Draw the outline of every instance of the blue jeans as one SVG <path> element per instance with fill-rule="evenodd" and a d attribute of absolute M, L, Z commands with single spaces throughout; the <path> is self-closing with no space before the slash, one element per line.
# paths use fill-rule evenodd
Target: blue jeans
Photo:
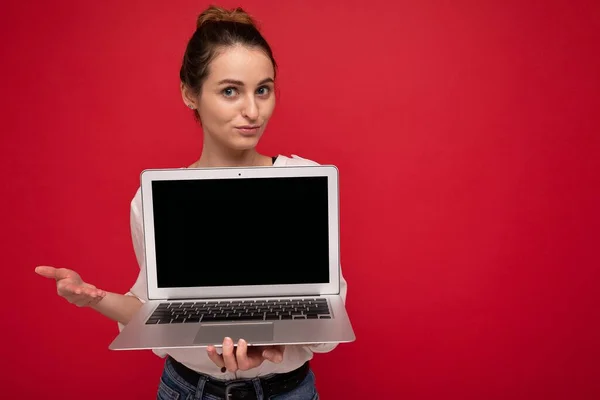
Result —
<path fill-rule="evenodd" d="M 194 387 L 180 376 L 175 370 L 167 357 L 162 375 L 160 379 L 159 387 L 157 395 L 157 400 L 224 400 L 209 394 L 203 393 L 205 384 L 208 377 L 202 375 L 196 387 Z M 297 387 L 290 391 L 279 395 L 273 396 L 268 399 L 263 396 L 262 389 L 258 378 L 252 379 L 256 393 L 257 400 L 318 400 L 319 396 L 316 389 L 315 382 L 315 376 L 310 369 L 307 376 Z"/>

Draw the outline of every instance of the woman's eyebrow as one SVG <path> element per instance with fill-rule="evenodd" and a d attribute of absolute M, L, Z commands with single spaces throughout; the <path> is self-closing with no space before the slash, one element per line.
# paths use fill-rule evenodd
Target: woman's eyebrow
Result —
<path fill-rule="evenodd" d="M 219 80 L 218 85 L 226 84 L 230 84 L 240 86 L 244 86 L 244 83 L 241 81 L 233 79 L 224 79 L 220 81 Z M 273 79 L 269 77 L 262 80 L 257 84 L 260 85 L 267 83 L 274 83 Z"/>

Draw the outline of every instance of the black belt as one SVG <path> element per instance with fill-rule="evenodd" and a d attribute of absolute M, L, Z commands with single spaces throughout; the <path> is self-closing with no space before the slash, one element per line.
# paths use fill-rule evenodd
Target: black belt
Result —
<path fill-rule="evenodd" d="M 288 392 L 297 387 L 306 377 L 309 371 L 309 363 L 308 361 L 297 369 L 286 373 L 276 374 L 270 377 L 264 378 L 259 378 L 264 397 L 266 398 Z M 233 386 L 228 390 L 231 395 L 228 400 L 248 400 L 257 399 L 254 385 L 250 379 L 246 380 L 222 381 L 215 380 L 206 375 L 207 380 L 204 386 L 204 393 L 209 394 L 224 399 L 229 386 Z M 169 356 L 169 360 L 177 374 L 192 386 L 197 387 L 201 374 L 189 368 Z"/>

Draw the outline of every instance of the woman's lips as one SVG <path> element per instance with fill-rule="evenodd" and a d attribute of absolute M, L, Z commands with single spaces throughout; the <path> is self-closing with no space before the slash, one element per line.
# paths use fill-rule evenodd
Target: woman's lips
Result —
<path fill-rule="evenodd" d="M 258 125 L 246 125 L 244 126 L 237 126 L 236 128 L 238 131 L 244 135 L 252 135 L 258 133 L 260 126 Z"/>

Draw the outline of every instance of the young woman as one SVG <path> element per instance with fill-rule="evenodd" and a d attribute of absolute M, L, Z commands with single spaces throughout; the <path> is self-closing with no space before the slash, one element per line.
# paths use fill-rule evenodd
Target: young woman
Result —
<path fill-rule="evenodd" d="M 257 153 L 256 147 L 275 108 L 276 64 L 270 47 L 255 25 L 251 17 L 240 8 L 230 11 L 212 6 L 198 16 L 197 28 L 187 46 L 180 72 L 182 100 L 191 109 L 203 130 L 203 147 L 200 157 L 190 167 L 268 166 L 313 165 L 317 163 L 296 156 L 288 157 L 281 155 L 273 157 Z M 242 338 L 235 347 L 230 338 L 224 338 L 221 354 L 213 346 L 206 349 L 176 349 L 154 352 L 166 360 L 158 391 L 158 399 L 308 399 L 318 399 L 314 376 L 309 366 L 314 352 L 330 352 L 336 345 L 249 347 Z M 134 248 L 140 268 L 138 279 L 126 295 L 107 292 L 85 282 L 74 270 L 44 266 L 35 269 L 38 274 L 56 280 L 58 294 L 79 307 L 90 307 L 118 323 L 121 329 L 147 300 L 141 208 L 141 194 L 139 189 L 131 203 L 131 226 Z M 342 276 L 342 298 L 346 298 L 346 283 Z"/>

